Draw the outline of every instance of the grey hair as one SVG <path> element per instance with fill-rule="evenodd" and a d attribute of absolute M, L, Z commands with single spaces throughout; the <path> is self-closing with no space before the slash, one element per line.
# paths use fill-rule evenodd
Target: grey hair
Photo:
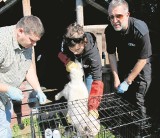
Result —
<path fill-rule="evenodd" d="M 26 16 L 22 17 L 18 22 L 17 21 L 16 28 L 22 28 L 24 29 L 24 33 L 29 34 L 32 32 L 33 33 L 37 36 L 41 37 L 41 35 L 42 37 L 45 31 L 43 25 L 41 21 L 37 16 L 29 15 L 30 16 Z"/>
<path fill-rule="evenodd" d="M 113 0 L 109 3 L 108 12 L 112 10 L 114 8 L 119 6 L 123 6 L 124 7 L 124 11 L 127 13 L 129 11 L 129 7 L 128 3 L 124 0 Z"/>

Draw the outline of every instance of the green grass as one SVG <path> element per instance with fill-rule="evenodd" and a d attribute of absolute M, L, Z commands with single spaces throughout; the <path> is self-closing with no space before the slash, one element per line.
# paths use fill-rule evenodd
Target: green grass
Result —
<path fill-rule="evenodd" d="M 31 117 L 26 117 L 28 118 L 23 118 L 22 121 L 23 126 L 24 124 L 24 129 L 20 129 L 19 125 L 18 124 L 14 124 L 12 128 L 12 137 L 15 138 L 31 138 L 31 130 L 30 123 L 31 125 L 30 118 Z M 34 119 L 34 127 L 37 132 L 39 128 L 38 127 L 37 121 L 38 120 Z"/>

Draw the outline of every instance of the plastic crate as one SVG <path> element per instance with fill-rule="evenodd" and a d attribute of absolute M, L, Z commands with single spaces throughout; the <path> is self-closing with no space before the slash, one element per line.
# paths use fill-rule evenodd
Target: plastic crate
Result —
<path fill-rule="evenodd" d="M 142 118 L 142 117 L 139 110 L 120 97 L 120 96 L 114 93 L 109 93 L 111 94 L 107 94 L 103 95 L 100 106 L 99 107 L 99 119 L 101 127 L 99 132 L 95 138 L 135 138 L 136 135 L 141 136 L 138 138 L 150 138 L 151 136 L 151 127 L 149 123 L 150 118 L 149 117 L 145 118 Z M 68 122 L 67 113 L 67 102 L 62 102 L 64 103 L 58 103 L 50 105 L 42 106 L 37 108 L 33 108 L 31 114 L 31 126 L 32 138 L 44 138 L 45 136 L 45 132 L 48 128 L 52 131 L 57 130 L 61 133 L 61 138 L 80 138 L 83 136 Z M 81 102 L 83 103 L 86 99 L 83 99 Z M 158 136 L 155 136 L 155 138 L 158 138 Z M 153 135 L 152 138 L 154 138 Z"/>

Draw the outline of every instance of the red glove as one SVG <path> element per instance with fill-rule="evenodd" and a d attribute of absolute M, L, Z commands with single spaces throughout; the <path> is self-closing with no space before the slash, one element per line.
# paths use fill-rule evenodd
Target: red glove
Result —
<path fill-rule="evenodd" d="M 98 80 L 97 81 L 93 81 L 92 83 L 91 90 L 89 95 L 88 106 L 89 111 L 92 110 L 97 110 L 98 106 L 99 107 L 103 93 L 103 91 L 104 85 L 102 81 Z"/>
<path fill-rule="evenodd" d="M 59 52 L 58 57 L 66 66 L 70 60 L 71 59 L 67 57 L 63 52 Z"/>

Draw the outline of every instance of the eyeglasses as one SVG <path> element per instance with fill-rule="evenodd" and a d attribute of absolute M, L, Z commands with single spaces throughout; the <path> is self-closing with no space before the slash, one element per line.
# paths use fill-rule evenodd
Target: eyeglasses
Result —
<path fill-rule="evenodd" d="M 113 19 L 115 18 L 119 20 L 123 19 L 124 15 L 122 14 L 118 14 L 114 15 L 108 16 L 108 19 L 111 21 L 115 20 Z"/>
<path fill-rule="evenodd" d="M 85 37 L 85 33 L 84 35 L 78 38 L 70 38 L 64 37 L 63 42 L 65 43 L 63 44 L 69 47 L 73 47 L 77 44 L 79 44 L 83 42 Z"/>

